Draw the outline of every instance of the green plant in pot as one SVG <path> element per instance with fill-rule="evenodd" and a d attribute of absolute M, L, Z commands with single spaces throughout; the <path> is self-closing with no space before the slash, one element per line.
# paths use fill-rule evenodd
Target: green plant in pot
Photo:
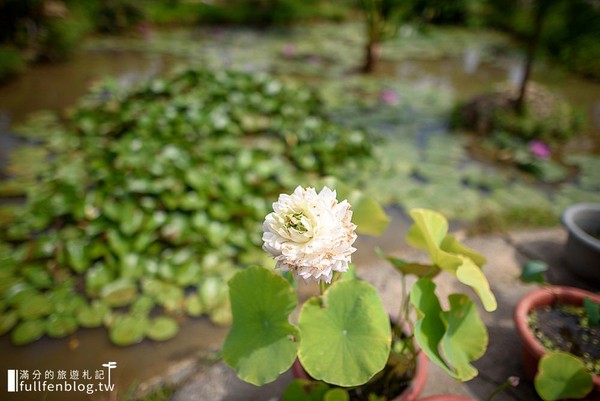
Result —
<path fill-rule="evenodd" d="M 598 343 L 600 328 L 600 295 L 574 287 L 550 285 L 544 281 L 544 273 L 548 267 L 544 262 L 532 260 L 524 264 L 521 280 L 527 283 L 535 282 L 543 286 L 526 294 L 517 304 L 514 314 L 515 325 L 523 346 L 523 364 L 526 377 L 533 380 L 536 390 L 542 399 L 549 401 L 567 398 L 572 399 L 597 399 L 600 386 L 600 350 Z"/>
<path fill-rule="evenodd" d="M 417 367 L 417 357 L 423 353 L 453 377 L 461 381 L 471 380 L 478 373 L 471 363 L 483 355 L 488 343 L 487 331 L 478 314 L 476 304 L 466 294 L 451 294 L 448 299 L 448 307 L 444 308 L 437 296 L 432 278 L 442 272 L 455 276 L 461 282 L 474 289 L 486 310 L 494 311 L 496 302 L 480 266 L 486 261 L 481 255 L 463 245 L 448 232 L 448 223 L 442 215 L 431 210 L 417 209 L 409 211 L 414 223 L 406 237 L 410 244 L 428 253 L 431 262 L 427 264 L 412 263 L 389 257 L 404 277 L 412 273 L 419 277 L 409 292 L 405 281 L 398 319 L 390 319 L 375 288 L 355 276 L 350 266 L 356 227 L 353 221 L 364 221 L 363 213 L 378 210 L 357 205 L 357 215 L 353 217 L 348 200 L 338 202 L 336 192 L 325 187 L 318 193 L 312 188 L 297 187 L 292 195 L 282 194 L 263 224 L 263 248 L 276 259 L 276 270 L 253 266 L 237 273 L 229 282 L 233 324 L 223 346 L 223 359 L 244 380 L 256 385 L 268 384 L 291 367 L 297 358 L 310 379 L 292 383 L 284 395 L 286 401 L 309 395 L 318 400 L 371 399 L 397 399 L 408 385 L 395 385 L 409 381 Z M 301 280 L 319 282 L 320 294 L 309 299 L 301 306 L 298 317 L 291 320 L 298 303 L 293 284 Z M 416 320 L 412 320 L 411 307 L 416 313 Z"/>

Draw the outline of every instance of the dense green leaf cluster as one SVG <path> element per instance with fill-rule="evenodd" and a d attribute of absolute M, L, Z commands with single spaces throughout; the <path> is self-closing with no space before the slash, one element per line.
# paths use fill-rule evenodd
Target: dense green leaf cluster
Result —
<path fill-rule="evenodd" d="M 156 313 L 166 312 L 172 317 L 209 313 L 215 321 L 227 320 L 228 308 L 225 281 L 237 267 L 262 261 L 260 225 L 269 208 L 268 200 L 302 182 L 313 181 L 352 158 L 353 163 L 370 155 L 370 146 L 363 132 L 339 127 L 320 114 L 320 102 L 308 89 L 257 74 L 187 70 L 163 79 L 155 79 L 134 90 L 126 91 L 115 85 L 102 85 L 83 99 L 67 120 L 61 123 L 51 119 L 37 121 L 35 128 L 23 131 L 24 136 L 39 138 L 44 131 L 52 133 L 44 140 L 53 157 L 33 186 L 29 187 L 23 213 L 11 226 L 0 227 L 1 298 L 0 334 L 12 330 L 15 343 L 27 343 L 46 333 L 59 338 L 72 332 L 78 327 L 108 326 L 112 341 L 122 346 L 139 341 L 146 336 L 162 341 L 177 332 L 172 320 L 151 320 Z"/>

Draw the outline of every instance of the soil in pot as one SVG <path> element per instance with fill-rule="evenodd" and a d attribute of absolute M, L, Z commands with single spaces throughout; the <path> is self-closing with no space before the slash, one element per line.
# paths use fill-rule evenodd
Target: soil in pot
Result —
<path fill-rule="evenodd" d="M 538 341 L 547 349 L 551 350 L 568 352 L 581 358 L 584 362 L 588 371 L 595 376 L 600 375 L 600 327 L 591 327 L 583 307 L 560 303 L 550 306 L 550 305 L 535 309 L 528 315 L 528 323 Z"/>

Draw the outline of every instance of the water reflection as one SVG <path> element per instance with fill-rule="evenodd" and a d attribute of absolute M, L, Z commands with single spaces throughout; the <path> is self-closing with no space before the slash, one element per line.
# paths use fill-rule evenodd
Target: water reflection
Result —
<path fill-rule="evenodd" d="M 93 82 L 108 76 L 115 77 L 120 84 L 129 86 L 137 82 L 143 81 L 168 69 L 175 64 L 175 58 L 162 55 L 149 55 L 131 52 L 87 52 L 66 63 L 39 65 L 31 67 L 25 74 L 0 88 L 0 111 L 10 117 L 13 124 L 22 121 L 27 114 L 39 110 L 52 110 L 59 111 L 74 104 Z M 1 130 L 0 135 L 6 131 Z"/>
<path fill-rule="evenodd" d="M 468 48 L 465 53 L 463 59 L 463 68 L 465 73 L 470 75 L 474 73 L 478 69 L 480 62 L 480 54 L 478 50 L 474 48 Z"/>
<path fill-rule="evenodd" d="M 524 62 L 520 60 L 516 60 L 512 62 L 509 65 L 507 81 L 513 86 L 519 86 L 523 80 L 525 72 Z"/>

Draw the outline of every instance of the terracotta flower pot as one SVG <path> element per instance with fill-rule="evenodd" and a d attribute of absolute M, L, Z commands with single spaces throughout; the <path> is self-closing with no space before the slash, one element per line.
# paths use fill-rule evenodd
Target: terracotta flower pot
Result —
<path fill-rule="evenodd" d="M 478 401 L 474 399 L 467 397 L 455 395 L 433 395 L 425 398 L 420 399 L 419 401 Z"/>
<path fill-rule="evenodd" d="M 416 401 L 418 397 L 424 388 L 428 373 L 428 358 L 423 352 L 419 351 L 417 355 L 417 362 L 415 374 L 409 386 L 399 395 L 391 400 L 389 401 Z M 311 379 L 297 358 L 291 368 L 294 377 L 301 379 Z"/>
<path fill-rule="evenodd" d="M 516 328 L 522 342 L 523 352 L 523 364 L 526 376 L 530 381 L 535 377 L 539 360 L 547 351 L 537 339 L 528 325 L 527 318 L 530 312 L 534 309 L 560 302 L 579 306 L 583 304 L 583 298 L 588 297 L 595 302 L 600 303 L 600 295 L 589 292 L 578 288 L 562 286 L 549 286 L 532 291 L 523 297 L 518 303 L 514 312 L 514 319 Z M 596 392 L 600 387 L 600 376 L 593 376 L 593 381 Z"/>

